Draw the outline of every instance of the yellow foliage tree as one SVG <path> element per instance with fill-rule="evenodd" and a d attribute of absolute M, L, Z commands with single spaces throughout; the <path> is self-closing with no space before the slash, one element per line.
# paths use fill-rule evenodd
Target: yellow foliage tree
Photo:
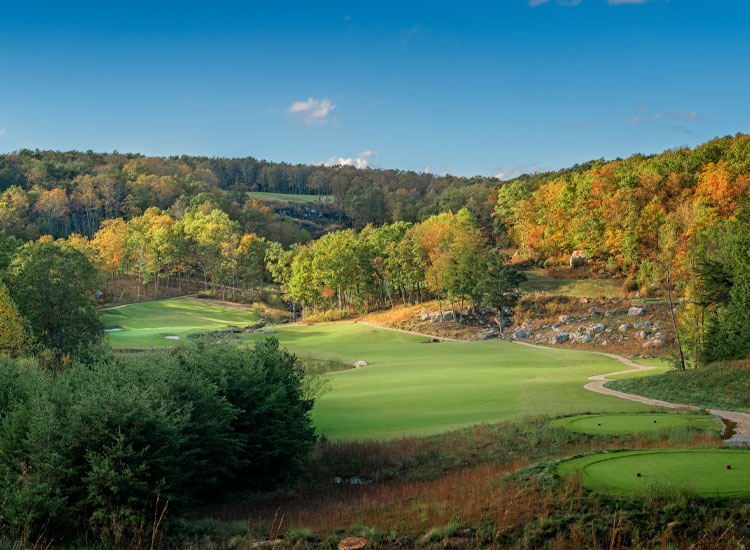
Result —
<path fill-rule="evenodd" d="M 28 342 L 25 321 L 18 311 L 8 292 L 7 288 L 0 282 L 0 353 L 8 354 L 14 357 L 22 354 L 26 349 Z"/>

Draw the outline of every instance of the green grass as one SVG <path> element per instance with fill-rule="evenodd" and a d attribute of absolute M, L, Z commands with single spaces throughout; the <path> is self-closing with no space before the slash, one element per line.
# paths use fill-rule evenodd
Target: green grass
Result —
<path fill-rule="evenodd" d="M 173 299 L 134 304 L 119 308 L 101 311 L 100 318 L 106 329 L 119 328 L 125 329 L 117 332 L 108 332 L 107 336 L 111 345 L 116 348 L 124 348 L 147 349 L 175 345 L 185 341 L 188 335 L 226 328 L 231 325 L 243 327 L 258 321 L 259 317 L 255 312 L 238 308 L 230 308 L 190 299 Z M 166 336 L 178 336 L 179 340 L 167 339 Z"/>
<path fill-rule="evenodd" d="M 661 375 L 623 380 L 616 380 L 606 385 L 612 389 L 658 399 L 712 409 L 750 411 L 750 369 L 747 362 L 721 363 L 695 369 L 689 369 L 685 371 L 671 371 Z"/>
<path fill-rule="evenodd" d="M 562 474 L 580 473 L 584 486 L 597 492 L 625 495 L 643 495 L 684 493 L 708 497 L 745 495 L 750 494 L 750 451 L 722 449 L 672 449 L 668 450 L 626 451 L 592 455 L 565 461 L 558 465 L 558 472 Z M 641 473 L 641 477 L 636 476 L 637 471 Z M 726 465 L 732 465 L 728 471 Z"/>
<path fill-rule="evenodd" d="M 582 415 L 561 418 L 552 422 L 553 425 L 560 426 L 574 432 L 598 435 L 629 435 L 647 432 L 663 431 L 682 426 L 692 426 L 700 430 L 720 432 L 721 426 L 719 421 L 711 415 L 671 414 L 657 414 L 653 413 L 643 414 L 628 414 Z"/>
<path fill-rule="evenodd" d="M 609 377 L 608 380 L 620 380 L 645 377 L 663 374 L 674 369 L 667 359 L 657 358 L 635 358 L 634 361 L 639 364 L 643 365 L 657 367 L 654 370 L 633 372 Z"/>
<path fill-rule="evenodd" d="M 299 202 L 316 203 L 320 201 L 323 202 L 333 202 L 333 195 L 318 195 L 296 194 L 273 193 L 269 192 L 248 192 L 247 197 L 261 200 L 265 199 L 295 202 Z"/>
<path fill-rule="evenodd" d="M 529 293 L 545 292 L 551 294 L 569 296 L 596 297 L 602 296 L 612 298 L 622 296 L 622 281 L 617 279 L 558 279 L 550 277 L 542 270 L 525 271 L 528 280 L 521 287 L 522 292 Z"/>
<path fill-rule="evenodd" d="M 308 326 L 276 326 L 280 343 L 294 353 L 322 358 L 335 358 L 351 364 L 358 360 L 369 362 L 367 367 L 330 373 L 332 390 L 319 399 L 313 411 L 313 418 L 319 432 L 336 439 L 369 438 L 389 438 L 407 435 L 427 435 L 476 424 L 515 419 L 530 415 L 559 415 L 589 412 L 628 412 L 652 410 L 643 405 L 583 390 L 587 376 L 620 370 L 621 363 L 605 357 L 585 352 L 537 349 L 501 341 L 424 343 L 427 338 L 351 323 L 334 323 Z"/>

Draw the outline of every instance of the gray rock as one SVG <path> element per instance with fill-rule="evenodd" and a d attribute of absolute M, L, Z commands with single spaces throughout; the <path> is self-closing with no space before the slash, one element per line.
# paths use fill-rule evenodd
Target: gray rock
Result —
<path fill-rule="evenodd" d="M 529 337 L 528 333 L 522 330 L 517 330 L 513 335 L 515 339 L 526 339 Z"/>
<path fill-rule="evenodd" d="M 600 345 L 603 346 L 607 346 L 609 345 L 609 341 L 607 340 L 603 340 Z"/>
<path fill-rule="evenodd" d="M 602 332 L 606 329 L 605 325 L 601 324 L 596 324 L 590 328 L 590 332 L 594 333 L 598 333 Z"/>
<path fill-rule="evenodd" d="M 555 334 L 552 340 L 552 343 L 557 344 L 561 344 L 569 340 L 569 335 L 566 333 Z"/>
<path fill-rule="evenodd" d="M 627 315 L 630 316 L 640 316 L 645 314 L 647 309 L 640 307 L 633 306 L 629 308 Z"/>
<path fill-rule="evenodd" d="M 641 340 L 645 340 L 651 335 L 651 331 L 642 330 L 641 331 L 637 333 L 636 337 Z"/>
<path fill-rule="evenodd" d="M 430 321 L 431 319 L 431 315 L 429 314 L 423 314 L 421 317 L 421 321 Z"/>
<path fill-rule="evenodd" d="M 630 327 L 627 324 L 623 323 L 618 327 L 618 331 L 621 332 L 626 332 L 628 331 Z"/>
<path fill-rule="evenodd" d="M 568 324 L 574 322 L 575 320 L 572 316 L 568 315 L 560 315 L 559 317 L 559 321 L 564 324 Z"/>
<path fill-rule="evenodd" d="M 652 326 L 652 322 L 650 321 L 644 321 L 646 322 L 636 323 L 632 326 L 636 329 L 639 329 Z"/>
<path fill-rule="evenodd" d="M 573 268 L 581 267 L 585 265 L 586 261 L 585 257 L 579 254 L 574 254 L 570 256 L 569 265 L 572 269 Z"/>
<path fill-rule="evenodd" d="M 587 343 L 592 341 L 592 337 L 589 335 L 581 335 L 577 338 L 577 342 L 580 343 Z"/>
<path fill-rule="evenodd" d="M 596 306 L 591 306 L 588 310 L 590 314 L 598 314 L 598 307 Z"/>

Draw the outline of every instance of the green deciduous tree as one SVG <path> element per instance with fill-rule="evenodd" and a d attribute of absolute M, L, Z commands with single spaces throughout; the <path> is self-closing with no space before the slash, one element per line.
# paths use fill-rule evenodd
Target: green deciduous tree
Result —
<path fill-rule="evenodd" d="M 9 268 L 8 287 L 20 313 L 28 320 L 34 340 L 39 344 L 52 350 L 56 357 L 75 352 L 81 347 L 98 341 L 102 336 L 102 327 L 98 316 L 94 294 L 101 282 L 98 271 L 84 255 L 76 249 L 56 243 L 42 241 L 29 244 L 22 248 Z"/>

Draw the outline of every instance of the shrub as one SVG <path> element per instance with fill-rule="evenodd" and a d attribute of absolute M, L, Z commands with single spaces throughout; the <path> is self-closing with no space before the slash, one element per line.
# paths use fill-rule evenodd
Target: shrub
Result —
<path fill-rule="evenodd" d="M 315 439 L 309 416 L 312 403 L 301 396 L 301 378 L 293 356 L 279 349 L 277 340 L 269 339 L 246 351 L 230 345 L 188 346 L 128 360 L 117 360 L 108 354 L 89 364 L 73 363 L 62 375 L 42 370 L 28 361 L 0 360 L 0 493 L 4 500 L 3 517 L 12 537 L 28 528 L 58 540 L 88 531 L 110 541 L 138 529 L 146 510 L 152 511 L 157 498 L 170 504 L 170 510 L 184 511 L 190 504 L 230 490 L 263 488 L 292 472 L 297 459 L 310 449 Z"/>

